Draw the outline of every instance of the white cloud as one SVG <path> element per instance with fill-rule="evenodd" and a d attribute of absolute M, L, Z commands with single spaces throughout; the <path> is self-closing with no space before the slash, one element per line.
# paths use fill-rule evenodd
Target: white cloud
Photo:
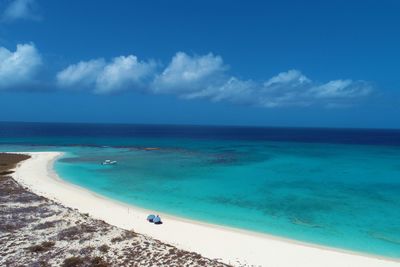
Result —
<path fill-rule="evenodd" d="M 305 76 L 299 70 L 290 70 L 287 72 L 282 72 L 266 81 L 257 93 L 258 105 L 266 107 L 295 106 L 305 106 L 318 105 L 328 107 L 342 107 L 352 105 L 356 100 L 364 97 L 372 93 L 372 86 L 368 83 L 363 81 L 341 80 L 334 80 L 321 84 L 313 81 Z"/>
<path fill-rule="evenodd" d="M 103 59 L 98 59 L 80 62 L 69 66 L 57 74 L 57 82 L 60 87 L 67 88 L 73 88 L 78 89 L 91 87 L 96 93 L 107 93 L 129 88 L 130 87 L 140 87 L 153 75 L 156 65 L 153 61 L 145 62 L 138 61 L 137 57 L 133 55 L 114 57 L 111 62 L 107 62 Z"/>
<path fill-rule="evenodd" d="M 282 72 L 275 76 L 262 83 L 255 92 L 257 101 L 256 105 L 270 108 L 282 106 L 305 106 L 309 103 L 304 99 L 304 95 L 307 90 L 312 86 L 312 81 L 307 77 L 297 70 L 290 70 L 286 72 Z"/>
<path fill-rule="evenodd" d="M 107 64 L 97 78 L 96 85 L 96 90 L 99 92 L 105 93 L 124 88 L 131 85 L 142 86 L 144 81 L 153 74 L 156 66 L 155 62 L 142 62 L 138 61 L 136 56 L 131 55 L 127 56 L 122 56 L 114 58 L 111 63 Z"/>
<path fill-rule="evenodd" d="M 68 67 L 57 75 L 58 84 L 63 87 L 91 87 L 95 92 L 106 93 L 130 87 L 134 89 L 140 88 L 149 93 L 158 94 L 172 94 L 185 99 L 206 99 L 216 102 L 220 101 L 271 108 L 294 106 L 300 107 L 311 106 L 336 107 L 350 106 L 359 100 L 368 96 L 372 91 L 372 86 L 364 81 L 343 80 L 339 79 L 321 83 L 313 81 L 298 70 L 291 70 L 283 72 L 263 81 L 247 80 L 240 79 L 228 73 L 229 68 L 223 61 L 222 57 L 211 53 L 204 55 L 189 55 L 183 52 L 177 52 L 163 71 L 157 74 L 154 62 L 141 62 L 133 55 L 117 57 L 108 63 L 101 59 L 82 62 Z"/>
<path fill-rule="evenodd" d="M 3 20 L 8 21 L 13 21 L 21 19 L 34 20 L 39 20 L 40 16 L 37 12 L 37 6 L 35 0 L 13 0 L 6 8 L 3 13 Z"/>
<path fill-rule="evenodd" d="M 355 82 L 351 80 L 334 80 L 324 84 L 311 89 L 310 92 L 316 96 L 314 97 L 323 98 L 350 98 L 364 96 L 369 95 L 372 91 L 372 86 L 365 82 L 361 81 Z"/>
<path fill-rule="evenodd" d="M 37 50 L 33 44 L 18 44 L 15 52 L 10 51 L 4 47 L 0 47 L 0 89 L 6 89 L 25 85 L 32 81 L 34 77 L 42 63 L 41 57 Z"/>
<path fill-rule="evenodd" d="M 253 97 L 256 84 L 252 81 L 243 81 L 238 79 L 234 77 L 231 77 L 219 84 L 208 87 L 205 89 L 189 93 L 182 96 L 184 98 L 188 99 L 203 98 L 207 98 L 214 102 L 225 101 L 241 104 L 249 104 L 253 102 Z"/>
<path fill-rule="evenodd" d="M 96 81 L 98 76 L 103 70 L 106 63 L 104 59 L 94 59 L 96 60 L 83 61 L 69 66 L 65 69 L 61 71 L 57 74 L 57 82 L 60 87 L 72 87 L 76 88 L 87 87 L 92 86 Z"/>
<path fill-rule="evenodd" d="M 161 74 L 157 76 L 152 86 L 153 91 L 157 93 L 175 93 L 184 94 L 201 91 L 213 86 L 221 81 L 224 71 L 228 68 L 224 64 L 222 58 L 219 56 L 215 56 L 211 53 L 203 56 L 190 56 L 183 52 L 178 52 L 172 59 L 170 63 Z"/>
<path fill-rule="evenodd" d="M 311 81 L 299 71 L 297 70 L 290 70 L 286 72 L 282 72 L 266 81 L 263 85 L 267 88 L 272 88 L 276 86 L 280 87 L 280 86 L 284 85 L 292 87 L 297 86 L 299 86 L 310 83 Z"/>
<path fill-rule="evenodd" d="M 201 98 L 213 101 L 225 101 L 233 103 L 250 105 L 270 108 L 294 106 L 301 107 L 311 106 L 340 107 L 350 106 L 360 99 L 367 96 L 372 92 L 372 88 L 370 84 L 363 81 L 341 80 L 335 80 L 321 84 L 313 81 L 304 75 L 298 70 L 290 70 L 286 72 L 282 72 L 275 76 L 263 82 L 258 82 L 250 80 L 241 80 L 227 74 L 224 67 L 213 72 L 211 80 L 205 79 L 200 81 L 200 86 L 187 85 L 180 90 L 175 90 L 175 84 L 171 84 L 167 93 L 173 93 L 183 98 L 190 99 Z M 183 68 L 179 72 L 186 72 Z M 223 66 L 221 58 L 221 66 Z"/>

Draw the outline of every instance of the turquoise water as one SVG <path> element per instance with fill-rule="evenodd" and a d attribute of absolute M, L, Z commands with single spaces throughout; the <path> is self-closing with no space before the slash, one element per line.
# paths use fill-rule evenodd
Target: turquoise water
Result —
<path fill-rule="evenodd" d="M 0 150 L 47 150 L 66 151 L 66 155 L 55 164 L 55 170 L 63 179 L 109 197 L 145 208 L 201 221 L 245 229 L 328 246 L 386 256 L 400 258 L 400 146 L 339 144 L 252 140 L 220 140 L 185 138 L 100 138 L 80 141 L 91 146 L 73 145 L 76 139 L 66 146 L 61 144 L 63 137 L 32 140 L 24 139 L 23 145 L 11 139 L 4 139 Z M 118 160 L 118 165 L 106 166 L 99 164 L 106 159 Z M 146 146 L 162 148 L 154 151 L 142 150 Z M 43 146 L 50 142 L 53 146 Z M 29 147 L 27 143 L 36 143 Z"/>

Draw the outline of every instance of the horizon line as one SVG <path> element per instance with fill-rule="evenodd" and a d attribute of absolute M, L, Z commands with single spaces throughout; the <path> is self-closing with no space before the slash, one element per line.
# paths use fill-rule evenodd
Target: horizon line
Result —
<path fill-rule="evenodd" d="M 346 130 L 389 130 L 400 131 L 400 127 L 398 128 L 374 127 L 351 127 L 329 126 L 304 126 L 264 125 L 251 125 L 229 124 L 205 124 L 199 123 L 195 124 L 189 123 L 152 123 L 130 122 L 95 122 L 59 121 L 6 121 L 0 120 L 0 123 L 22 123 L 45 124 L 88 124 L 93 125 L 97 124 L 102 125 L 123 125 L 158 126 L 181 126 L 204 127 L 222 127 L 251 128 L 270 128 L 293 129 L 307 129 Z"/>

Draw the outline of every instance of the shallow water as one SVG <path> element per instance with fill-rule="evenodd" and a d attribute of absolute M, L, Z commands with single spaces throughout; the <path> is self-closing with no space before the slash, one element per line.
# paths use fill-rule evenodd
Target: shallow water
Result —
<path fill-rule="evenodd" d="M 346 130 L 242 128 L 189 127 L 167 126 L 88 126 L 76 125 L 14 126 L 7 125 L 8 130 L 0 131 L 0 150 L 59 150 L 67 152 L 66 156 L 56 163 L 55 169 L 63 179 L 110 197 L 139 206 L 193 219 L 277 235 L 294 239 L 347 249 L 400 258 L 400 132 Z M 118 165 L 106 166 L 99 164 L 106 159 L 118 160 Z M 158 150 L 146 151 L 144 147 L 158 147 Z"/>

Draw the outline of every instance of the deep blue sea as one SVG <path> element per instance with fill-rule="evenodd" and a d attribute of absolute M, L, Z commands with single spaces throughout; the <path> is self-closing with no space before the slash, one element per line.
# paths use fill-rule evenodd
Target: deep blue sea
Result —
<path fill-rule="evenodd" d="M 0 123 L 0 151 L 36 151 L 51 150 L 68 152 L 55 165 L 56 171 L 63 179 L 109 197 L 145 208 L 197 220 L 280 236 L 297 240 L 368 253 L 400 258 L 400 130 L 313 129 L 309 128 L 276 128 L 143 125 L 87 124 L 10 123 Z M 118 165 L 106 166 L 99 164 L 106 159 L 117 160 Z M 158 150 L 146 150 L 149 146 Z"/>

